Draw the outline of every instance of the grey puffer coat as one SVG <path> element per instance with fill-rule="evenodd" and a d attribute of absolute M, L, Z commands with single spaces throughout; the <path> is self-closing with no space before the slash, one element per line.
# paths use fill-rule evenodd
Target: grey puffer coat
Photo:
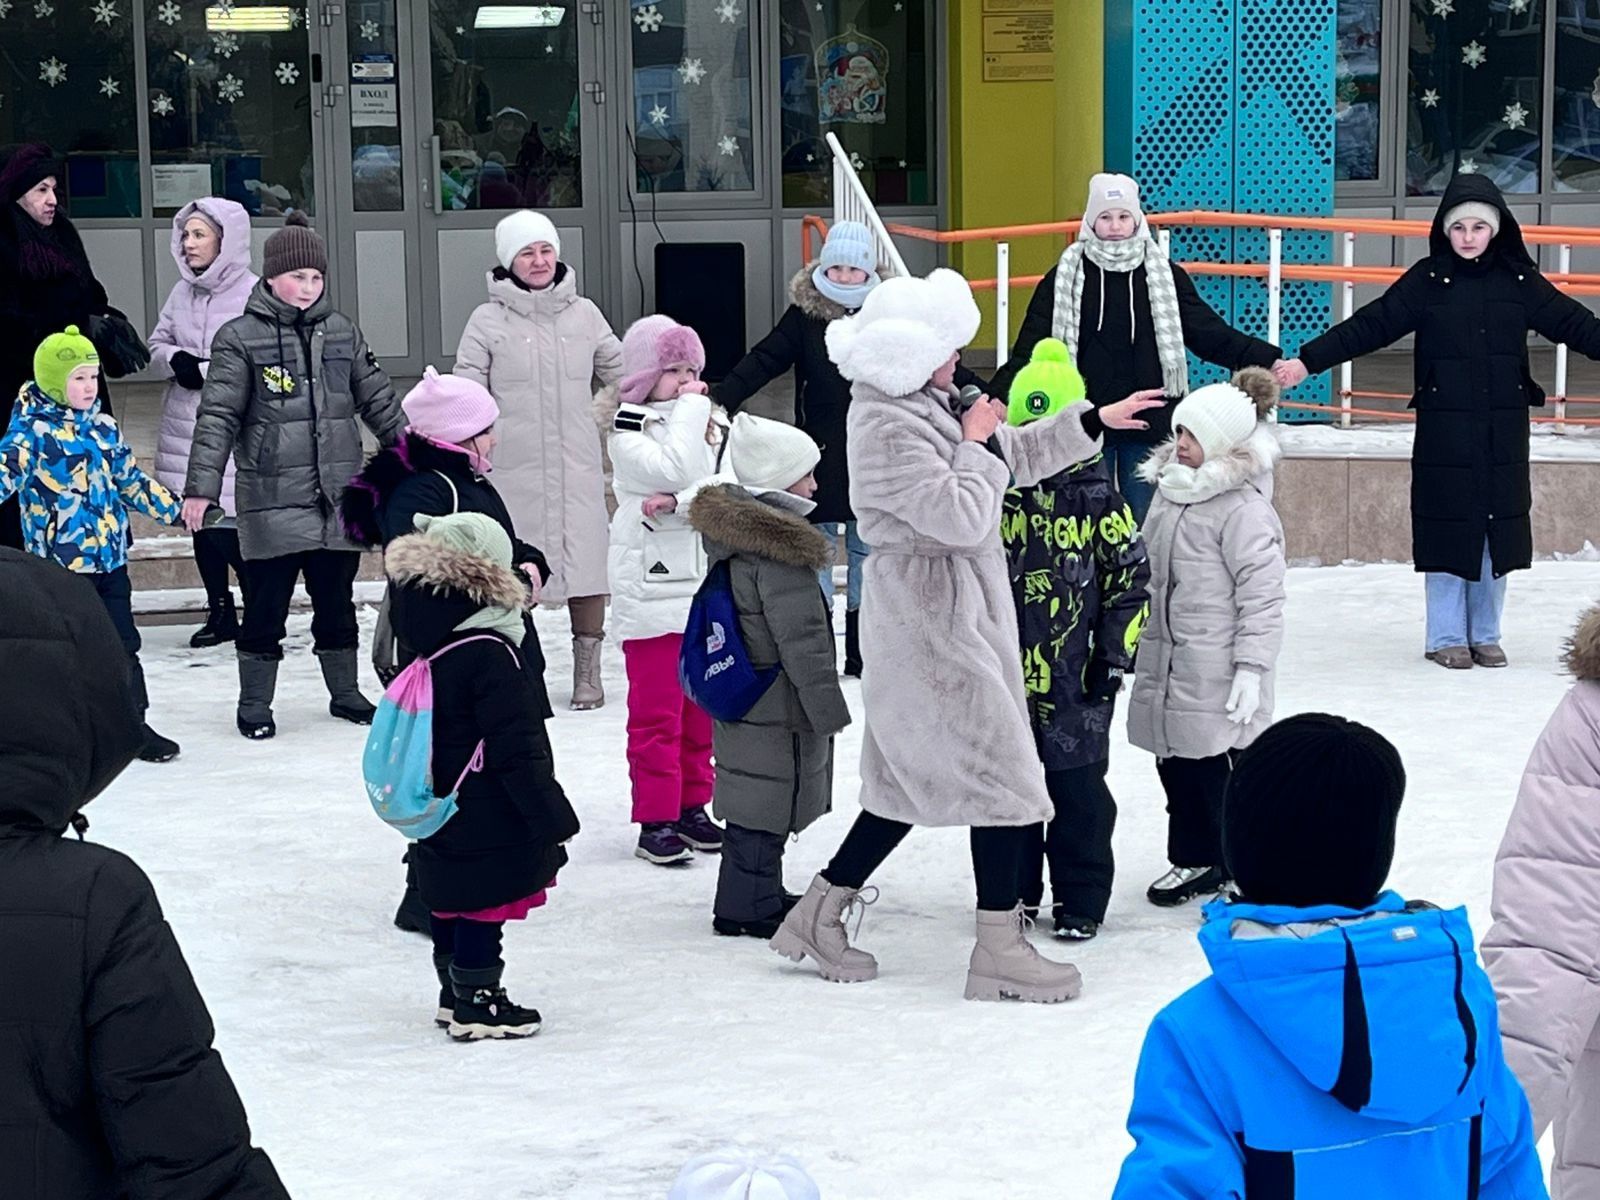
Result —
<path fill-rule="evenodd" d="M 349 482 L 361 469 L 364 456 L 358 417 L 387 447 L 399 441 L 406 422 L 390 380 L 377 364 L 360 331 L 348 317 L 334 310 L 326 293 L 304 313 L 276 298 L 263 280 L 252 292 L 244 313 L 216 333 L 190 457 L 185 496 L 218 500 L 230 452 L 237 467 L 236 498 L 242 556 L 250 561 L 321 549 L 358 550 L 344 533 L 336 502 Z"/>
<path fill-rule="evenodd" d="M 777 497 L 767 501 L 731 484 L 702 489 L 687 509 L 690 525 L 701 534 L 710 564 L 726 559 L 743 641 L 755 667 L 781 666 L 781 673 L 742 721 L 715 723 L 714 740 L 716 772 L 714 806 L 717 817 L 745 828 L 781 835 L 800 832 L 832 809 L 833 736 L 851 722 L 837 677 L 834 641 L 827 604 L 818 584 L 817 572 L 833 560 L 827 539 L 802 517 L 783 510 Z"/>
<path fill-rule="evenodd" d="M 1138 649 L 1136 677 L 1129 705 L 1128 731 L 1131 743 L 1162 758 L 1207 758 L 1249 745 L 1271 724 L 1276 660 L 1282 645 L 1286 563 L 1282 525 L 1271 503 L 1273 470 L 1282 453 L 1270 426 L 1262 421 L 1244 443 L 1193 470 L 1176 465 L 1174 440 L 1157 447 L 1139 473 L 1159 485 L 1143 530 L 1150 563 L 1150 616 Z M 1250 723 L 1236 724 L 1229 719 L 1227 703 L 1234 675 L 1239 667 L 1252 668 L 1261 675 L 1260 709 Z"/>
<path fill-rule="evenodd" d="M 1565 662 L 1578 681 L 1559 704 L 1532 751 L 1496 862 L 1492 906 L 1494 922 L 1481 951 L 1496 989 L 1505 1057 L 1527 1093 L 1537 1139 L 1554 1123 L 1556 1148 L 1551 1192 L 1565 1200 L 1600 1200 L 1600 1016 L 1600 608 L 1597 604 L 1582 617 L 1569 644 Z"/>

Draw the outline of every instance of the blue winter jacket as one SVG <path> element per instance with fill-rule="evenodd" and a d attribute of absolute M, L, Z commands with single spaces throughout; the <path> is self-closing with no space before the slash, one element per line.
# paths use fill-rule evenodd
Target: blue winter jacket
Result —
<path fill-rule="evenodd" d="M 115 420 L 97 404 L 81 413 L 51 399 L 30 383 L 20 394 L 0 446 L 0 501 L 20 492 L 22 531 L 27 550 L 79 573 L 109 573 L 126 565 L 129 527 L 128 504 L 169 525 L 178 523 L 181 505 L 166 489 L 143 473 L 123 440 Z"/>
<path fill-rule="evenodd" d="M 1410 906 L 1391 891 L 1366 909 L 1270 907 L 1212 902 L 1199 938 L 1214 973 L 1160 1012 L 1146 1035 L 1128 1125 L 1137 1145 L 1124 1164 L 1113 1200 L 1172 1198 L 1262 1200 L 1547 1200 L 1527 1102 L 1502 1056 L 1493 989 L 1476 959 L 1465 911 Z"/>

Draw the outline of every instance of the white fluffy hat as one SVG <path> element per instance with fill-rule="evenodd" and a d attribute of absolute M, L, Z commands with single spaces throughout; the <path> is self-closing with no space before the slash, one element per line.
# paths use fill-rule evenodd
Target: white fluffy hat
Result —
<path fill-rule="evenodd" d="M 509 271 L 518 253 L 527 246 L 541 242 L 550 243 L 559 258 L 561 250 L 560 237 L 552 221 L 542 213 L 529 210 L 521 210 L 504 217 L 495 227 L 496 257 L 502 267 Z"/>
<path fill-rule="evenodd" d="M 685 1164 L 668 1195 L 668 1200 L 821 1200 L 820 1190 L 801 1165 L 794 1159 L 782 1155 L 767 1159 L 726 1151 L 698 1156 Z"/>
<path fill-rule="evenodd" d="M 723 467 L 745 488 L 755 491 L 783 491 L 811 473 L 820 459 L 820 451 L 815 441 L 803 431 L 786 423 L 741 412 L 734 416 L 727 436 Z"/>
<path fill-rule="evenodd" d="M 846 380 L 866 383 L 891 396 L 909 395 L 925 386 L 935 371 L 976 336 L 981 318 L 969 285 L 958 272 L 940 268 L 923 278 L 904 276 L 887 279 L 870 292 L 858 313 L 832 321 L 825 332 L 829 356 Z"/>

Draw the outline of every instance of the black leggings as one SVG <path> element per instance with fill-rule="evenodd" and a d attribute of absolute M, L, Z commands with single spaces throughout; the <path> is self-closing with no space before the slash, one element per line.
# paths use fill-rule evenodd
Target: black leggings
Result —
<path fill-rule="evenodd" d="M 230 566 L 241 583 L 241 591 L 244 574 L 237 528 L 213 527 L 193 534 L 194 559 L 207 595 L 208 603 L 213 607 L 220 607 L 230 599 L 229 574 Z"/>
<path fill-rule="evenodd" d="M 1032 826 L 973 826 L 970 830 L 971 850 L 979 910 L 1007 911 L 1015 907 L 1020 899 L 1022 861 L 1032 830 Z M 820 873 L 832 885 L 859 889 L 912 829 L 911 825 L 861 812 L 828 866 Z"/>
<path fill-rule="evenodd" d="M 430 914 L 430 928 L 436 954 L 442 957 L 449 956 L 456 967 L 464 971 L 485 969 L 504 965 L 500 958 L 502 943 L 503 922 L 488 922 L 457 918 L 444 918 Z"/>

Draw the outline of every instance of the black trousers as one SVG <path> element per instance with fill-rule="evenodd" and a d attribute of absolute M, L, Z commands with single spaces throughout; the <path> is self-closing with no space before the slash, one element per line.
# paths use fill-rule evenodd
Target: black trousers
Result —
<path fill-rule="evenodd" d="M 750 829 L 730 822 L 725 825 L 713 911 L 716 916 L 735 921 L 748 923 L 777 918 L 782 914 L 784 895 L 782 867 L 786 839 L 781 835 Z"/>
<path fill-rule="evenodd" d="M 131 582 L 127 568 L 123 567 L 111 572 L 87 575 L 111 620 L 126 650 L 135 712 L 141 722 L 148 707 L 148 698 L 141 664 L 137 655 L 142 646 L 142 640 L 135 623 L 131 605 Z"/>
<path fill-rule="evenodd" d="M 1229 751 L 1219 755 L 1198 759 L 1172 758 L 1157 761 L 1157 770 L 1166 794 L 1169 820 L 1168 857 L 1172 865 L 1180 867 L 1210 867 L 1222 865 L 1221 827 L 1224 796 L 1236 756 L 1235 752 Z"/>
<path fill-rule="evenodd" d="M 503 966 L 501 956 L 503 922 L 487 922 L 456 918 L 444 918 L 430 916 L 430 930 L 435 950 L 440 956 L 451 956 L 455 965 L 463 970 L 477 970 Z"/>
<path fill-rule="evenodd" d="M 974 826 L 969 830 L 978 908 L 996 911 L 1012 910 L 1018 903 L 1021 891 L 1021 867 L 1031 828 L 1026 826 Z M 829 865 L 820 874 L 835 886 L 860 888 L 904 838 L 912 826 L 861 812 Z"/>
<path fill-rule="evenodd" d="M 237 529 L 220 526 L 202 530 L 193 535 L 194 556 L 197 569 L 207 594 L 208 603 L 213 607 L 220 607 L 231 595 L 229 585 L 229 572 L 230 566 L 243 585 L 244 571 Z"/>
<path fill-rule="evenodd" d="M 244 560 L 241 578 L 247 601 L 236 643 L 239 652 L 281 659 L 287 619 L 296 582 L 303 575 L 313 608 L 311 630 L 317 651 L 353 649 L 358 645 L 358 628 L 353 600 L 353 587 L 361 556 L 353 551 L 315 550 L 268 559 Z"/>
<path fill-rule="evenodd" d="M 1052 900 L 1065 914 L 1103 922 L 1110 898 L 1114 872 L 1112 840 L 1118 810 L 1106 781 L 1107 760 L 1081 768 L 1046 772 L 1046 785 L 1055 808 L 1055 818 L 1046 825 L 1030 827 L 1029 843 L 1022 871 L 1022 901 L 1031 908 L 1042 905 L 1045 865 L 1048 860 Z"/>

